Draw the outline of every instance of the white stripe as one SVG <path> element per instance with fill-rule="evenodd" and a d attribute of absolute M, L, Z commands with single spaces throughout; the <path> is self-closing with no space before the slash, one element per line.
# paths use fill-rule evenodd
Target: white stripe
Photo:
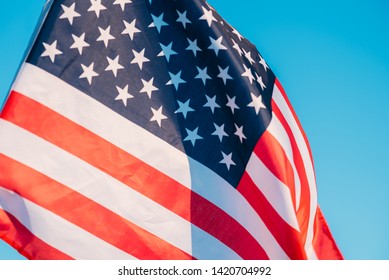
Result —
<path fill-rule="evenodd" d="M 87 197 L 99 204 L 179 248 L 192 256 L 191 232 L 195 234 L 197 238 L 208 240 L 208 246 L 216 249 L 210 252 L 206 247 L 196 251 L 197 255 L 192 255 L 199 259 L 211 258 L 216 259 L 222 251 L 227 258 L 239 258 L 233 251 L 218 240 L 162 206 L 87 163 L 48 142 L 0 118 L 0 129 L 2 136 L 0 142 L 0 152 L 28 166 Z M 188 208 L 190 202 L 181 201 L 188 204 Z"/>
<path fill-rule="evenodd" d="M 204 232 L 196 226 L 192 225 L 192 255 L 197 257 L 198 259 L 205 260 L 243 260 L 240 256 L 228 247 L 223 244 L 218 240 L 214 237 L 210 235 L 204 234 Z M 213 245 L 216 244 L 217 246 Z"/>
<path fill-rule="evenodd" d="M 308 258 L 313 259 L 317 259 L 317 256 L 312 248 L 314 224 L 314 221 L 317 209 L 317 193 L 315 176 L 312 162 L 310 156 L 309 151 L 304 138 L 296 121 L 291 111 L 290 110 L 286 101 L 282 95 L 279 88 L 275 85 L 273 92 L 273 99 L 275 103 L 276 103 L 291 129 L 294 136 L 296 140 L 297 145 L 302 157 L 304 166 L 307 176 L 309 186 L 310 190 L 310 213 L 308 225 L 308 229 L 307 236 L 305 244 L 305 250 L 308 255 Z"/>
<path fill-rule="evenodd" d="M 290 189 L 284 184 L 276 177 L 268 169 L 262 161 L 253 153 L 248 163 L 246 168 L 247 172 L 252 179 L 256 185 L 276 211 L 287 223 L 298 231 L 300 231 L 291 196 Z"/>
<path fill-rule="evenodd" d="M 102 259 L 135 259 L 134 257 L 109 244 L 86 231 L 78 227 L 64 219 L 28 200 L 19 196 L 19 195 L 0 186 L 0 208 L 11 214 L 34 235 L 42 240 L 49 245 L 66 254 L 75 259 L 88 259 L 93 260 Z"/>
<path fill-rule="evenodd" d="M 194 191 L 213 203 L 235 219 L 260 241 L 269 257 L 276 259 L 286 259 L 286 255 L 256 213 L 245 199 L 231 186 L 216 174 L 195 161 L 190 159 L 182 152 L 173 147 L 164 141 L 129 121 L 80 91 L 70 86 L 56 77 L 35 66 L 26 63 L 21 71 L 13 89 L 39 102 L 103 138 L 171 177 L 186 187 L 190 189 L 195 185 Z M 203 173 L 207 174 L 204 182 L 198 183 Z M 249 217 L 254 218 L 249 221 Z"/>
<path fill-rule="evenodd" d="M 282 124 L 274 113 L 273 113 L 271 122 L 267 128 L 267 131 L 276 139 L 283 149 L 286 155 L 286 156 L 292 167 L 294 176 L 295 191 L 296 203 L 295 207 L 296 211 L 299 208 L 301 196 L 301 185 L 298 172 L 295 166 L 293 154 L 293 150 L 291 145 L 290 140 L 285 129 Z"/>

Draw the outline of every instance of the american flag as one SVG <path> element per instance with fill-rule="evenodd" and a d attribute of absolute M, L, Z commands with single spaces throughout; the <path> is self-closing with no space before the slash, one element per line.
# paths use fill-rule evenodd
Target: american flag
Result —
<path fill-rule="evenodd" d="M 0 118 L 0 236 L 29 259 L 342 259 L 318 205 L 314 169 L 307 139 L 283 89 L 264 59 L 252 44 L 218 15 L 204 0 L 61 0 L 53 2 L 24 64 L 13 86 Z"/>

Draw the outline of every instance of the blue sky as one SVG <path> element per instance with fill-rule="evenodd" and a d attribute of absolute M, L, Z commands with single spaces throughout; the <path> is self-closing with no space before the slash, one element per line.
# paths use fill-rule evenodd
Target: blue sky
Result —
<path fill-rule="evenodd" d="M 389 197 L 389 109 L 389 3 L 384 0 L 337 0 L 315 1 L 301 0 L 291 1 L 281 0 L 263 1 L 259 0 L 223 1 L 209 0 L 219 13 L 243 35 L 255 44 L 283 85 L 307 134 L 313 151 L 319 195 L 319 202 L 336 240 L 346 259 L 389 259 L 389 205 L 387 201 Z M 2 103 L 16 73 L 45 0 L 19 0 L 15 1 L 2 1 L 0 7 L 0 103 Z M 22 258 L 5 243 L 0 242 L 0 259 L 17 259 Z"/>

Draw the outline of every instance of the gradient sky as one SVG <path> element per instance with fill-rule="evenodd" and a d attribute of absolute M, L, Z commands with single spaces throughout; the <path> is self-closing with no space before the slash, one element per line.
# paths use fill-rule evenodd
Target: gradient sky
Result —
<path fill-rule="evenodd" d="M 333 0 L 319 1 L 297 0 L 293 1 L 281 0 L 264 1 L 260 0 L 209 0 L 219 13 L 244 36 L 254 43 L 283 85 L 306 132 L 312 148 L 316 171 L 320 205 L 340 248 L 346 259 L 389 259 L 389 123 L 389 3 L 385 0 Z M 0 104 L 2 103 L 17 71 L 45 0 L 19 0 L 15 1 L 3 1 L 0 5 Z M 0 242 L 0 259 L 22 259 L 20 255 L 3 242 Z"/>

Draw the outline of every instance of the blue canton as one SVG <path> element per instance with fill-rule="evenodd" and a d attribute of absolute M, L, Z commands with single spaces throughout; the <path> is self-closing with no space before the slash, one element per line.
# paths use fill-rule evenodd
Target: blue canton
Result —
<path fill-rule="evenodd" d="M 55 75 L 129 120 L 149 131 L 214 171 L 236 188 L 256 143 L 271 121 L 271 98 L 275 77 L 254 46 L 223 20 L 204 0 L 64 0 L 54 2 L 27 61 Z"/>

